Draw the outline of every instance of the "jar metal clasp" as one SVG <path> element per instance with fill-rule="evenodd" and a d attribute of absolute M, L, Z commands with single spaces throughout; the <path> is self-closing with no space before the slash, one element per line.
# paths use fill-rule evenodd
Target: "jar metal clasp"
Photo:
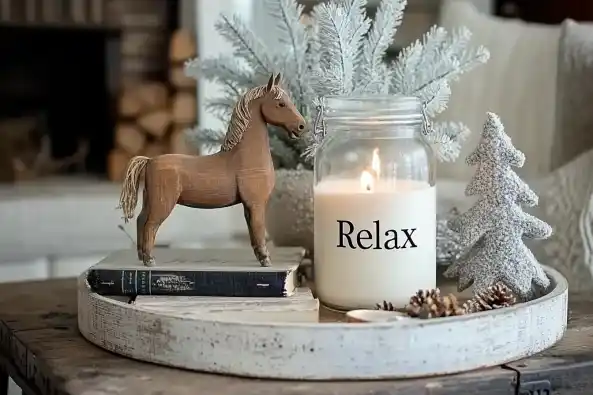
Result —
<path fill-rule="evenodd" d="M 427 107 L 425 102 L 423 102 L 421 111 L 422 113 L 423 122 L 423 126 L 422 133 L 425 137 L 433 133 L 431 122 L 428 116 L 427 117 L 426 107 Z"/>
<path fill-rule="evenodd" d="M 315 135 L 315 140 L 319 142 L 324 138 L 325 138 L 326 132 L 324 117 L 325 107 L 325 103 L 323 98 L 320 98 L 318 103 L 316 107 L 317 113 L 314 122 L 313 128 L 313 132 Z"/>

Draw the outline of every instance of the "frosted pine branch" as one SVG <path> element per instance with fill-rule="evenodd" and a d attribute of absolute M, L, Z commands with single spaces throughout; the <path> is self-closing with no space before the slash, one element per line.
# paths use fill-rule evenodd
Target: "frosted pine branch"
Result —
<path fill-rule="evenodd" d="M 314 8 L 314 16 L 319 25 L 319 32 L 321 47 L 320 67 L 314 70 L 314 90 L 319 95 L 350 94 L 353 90 L 356 65 L 358 60 L 363 37 L 369 29 L 370 23 L 365 12 L 366 0 L 344 0 L 339 2 L 333 2 L 321 3 Z"/>
<path fill-rule="evenodd" d="M 432 102 L 436 100 L 431 97 L 441 95 L 437 100 L 440 106 L 432 106 L 429 116 L 433 116 L 445 110 L 448 100 L 446 92 L 435 88 L 456 80 L 462 74 L 471 70 L 477 66 L 486 62 L 489 57 L 489 52 L 483 47 L 479 46 L 473 50 L 468 48 L 471 37 L 471 33 L 465 28 L 457 29 L 450 34 L 440 27 L 432 27 L 423 37 L 421 41 L 417 41 L 411 45 L 407 51 L 402 51 L 393 68 L 393 78 L 391 84 L 392 91 L 399 93 L 421 97 L 426 102 Z"/>
<path fill-rule="evenodd" d="M 202 142 L 208 142 L 219 143 L 223 141 L 226 134 L 226 131 L 221 130 L 217 129 L 203 128 L 190 128 L 187 133 L 194 135 Z"/>
<path fill-rule="evenodd" d="M 355 70 L 360 56 L 362 53 L 362 49 L 363 39 L 370 29 L 371 24 L 371 20 L 367 18 L 366 12 L 367 0 L 340 0 L 341 5 L 345 8 L 348 16 L 348 20 L 352 31 L 350 38 L 349 45 L 350 51 L 354 53 L 353 71 Z M 353 79 L 352 83 L 354 84 L 354 73 L 352 74 Z"/>
<path fill-rule="evenodd" d="M 236 100 L 232 97 L 223 97 L 221 98 L 210 99 L 206 100 L 205 107 L 206 111 L 212 113 L 220 119 L 226 121 L 230 120 L 230 116 L 232 113 Z"/>
<path fill-rule="evenodd" d="M 457 59 L 453 56 L 449 56 L 446 60 L 443 56 L 450 55 L 448 45 L 451 38 L 445 28 L 434 26 L 422 37 L 422 56 L 420 60 L 421 64 L 428 64 L 432 67 L 426 67 L 418 71 L 415 80 L 416 85 L 414 91 L 422 90 L 424 87 L 442 79 L 440 76 L 450 70 L 455 70 L 458 66 Z"/>
<path fill-rule="evenodd" d="M 241 85 L 249 86 L 255 82 L 253 72 L 244 67 L 235 57 L 231 56 L 220 55 L 211 59 L 201 59 L 197 58 L 189 60 L 185 62 L 185 74 L 196 79 L 202 77 L 209 79 L 216 79 L 222 81 L 230 80 Z"/>
<path fill-rule="evenodd" d="M 455 81 L 461 75 L 486 62 L 489 58 L 489 53 L 482 45 L 475 48 L 470 48 L 471 33 L 465 26 L 448 33 L 442 28 L 434 28 L 434 34 L 425 36 L 424 46 L 427 47 L 431 45 L 435 48 L 428 53 L 424 60 L 428 62 L 433 62 L 433 66 L 429 68 L 417 90 L 422 90 L 433 81 L 437 80 L 446 79 L 450 81 Z"/>
<path fill-rule="evenodd" d="M 308 160 L 313 160 L 319 147 L 321 143 L 315 136 L 311 134 L 308 139 L 309 141 L 308 145 L 303 152 L 301 156 Z"/>
<path fill-rule="evenodd" d="M 379 5 L 371 29 L 364 42 L 362 53 L 362 60 L 357 69 L 357 83 L 356 90 L 360 93 L 375 92 L 383 86 L 387 75 L 387 70 L 384 63 L 384 56 L 389 46 L 393 43 L 396 32 L 402 21 L 405 8 L 407 4 L 407 0 L 382 0 Z"/>
<path fill-rule="evenodd" d="M 313 81 L 312 78 L 313 72 L 317 70 L 320 66 L 320 62 L 322 54 L 321 47 L 321 38 L 319 34 L 319 25 L 314 17 L 315 13 L 313 11 L 313 16 L 309 19 L 314 22 L 309 24 L 306 27 L 306 31 L 308 39 L 308 46 L 307 55 L 305 59 L 307 74 L 305 77 L 308 80 L 303 81 L 305 86 L 308 86 L 312 95 L 315 94 Z"/>
<path fill-rule="evenodd" d="M 301 155 L 301 157 L 308 161 L 313 161 L 317 151 L 322 142 L 324 137 L 319 131 L 315 131 L 314 126 L 312 131 L 306 136 L 307 144 Z"/>
<path fill-rule="evenodd" d="M 426 86 L 423 90 L 416 94 L 422 101 L 425 105 L 427 116 L 432 117 L 440 113 L 446 109 L 451 95 L 451 90 L 448 81 L 444 79 L 440 80 L 437 80 Z"/>
<path fill-rule="evenodd" d="M 459 155 L 462 145 L 469 135 L 470 131 L 468 127 L 462 123 L 456 122 L 438 122 L 432 124 L 432 133 L 424 137 L 426 141 L 430 144 L 438 160 L 442 162 L 450 162 L 456 160 Z"/>
<path fill-rule="evenodd" d="M 455 59 L 441 59 L 443 47 L 447 41 L 447 33 L 444 28 L 433 26 L 428 32 L 424 34 L 421 40 L 417 40 L 405 49 L 401 51 L 393 67 L 392 91 L 406 95 L 416 95 L 421 96 L 422 90 L 428 86 L 443 78 L 438 78 L 442 73 L 443 64 L 447 62 L 453 69 L 457 66 Z"/>
<path fill-rule="evenodd" d="M 264 0 L 270 16 L 275 18 L 277 22 L 276 27 L 276 32 L 279 43 L 285 45 L 293 54 L 295 63 L 300 63 L 304 59 L 296 57 L 300 54 L 304 56 L 307 49 L 307 38 L 306 27 L 301 21 L 301 17 L 305 6 L 298 4 L 295 0 Z"/>
<path fill-rule="evenodd" d="M 222 143 L 224 139 L 226 132 L 221 130 L 212 129 L 206 128 L 197 128 L 191 128 L 186 131 L 186 137 L 188 141 L 193 145 L 197 147 L 204 146 L 208 148 L 216 147 Z"/>
<path fill-rule="evenodd" d="M 451 93 L 450 84 L 463 73 L 488 60 L 488 51 L 482 47 L 471 47 L 469 30 L 461 28 L 450 33 L 435 26 L 419 41 L 404 49 L 393 64 L 386 64 L 383 59 L 402 20 L 406 0 L 381 0 L 373 23 L 367 18 L 365 9 L 369 0 L 328 0 L 313 7 L 313 12 L 304 19 L 298 0 L 266 0 L 266 9 L 276 24 L 276 30 L 269 33 L 276 42 L 267 47 L 238 16 L 223 17 L 215 24 L 217 31 L 235 48 L 231 56 L 187 61 L 186 74 L 218 83 L 224 88 L 222 98 L 209 98 L 206 110 L 227 123 L 231 111 L 230 104 L 246 91 L 265 82 L 272 72 L 283 72 L 284 86 L 301 112 L 311 124 L 316 114 L 316 100 L 334 94 L 400 94 L 418 96 L 425 102 L 428 117 L 432 117 L 445 109 Z M 435 131 L 426 137 L 433 147 L 439 160 L 450 161 L 457 157 L 466 128 L 452 123 L 447 126 L 435 124 Z M 310 159 L 325 136 L 315 132 L 306 140 L 295 142 L 285 140 L 283 135 L 270 128 L 270 135 L 278 137 L 289 150 L 273 142 L 276 156 L 296 154 L 300 164 L 310 168 Z M 205 135 L 203 140 L 211 141 L 212 133 Z M 288 157 L 283 163 L 292 163 L 292 158 Z"/>
<path fill-rule="evenodd" d="M 274 64 L 272 58 L 264 45 L 238 16 L 234 15 L 230 18 L 223 15 L 219 21 L 215 25 L 216 31 L 229 41 L 234 47 L 234 54 L 247 62 L 254 72 L 268 75 L 272 73 Z"/>
<path fill-rule="evenodd" d="M 422 43 L 418 40 L 416 40 L 407 47 L 401 50 L 396 60 L 392 65 L 392 72 L 391 70 L 392 79 L 390 82 L 390 89 L 393 93 L 406 95 L 415 90 L 415 74 L 420 66 L 423 48 Z"/>
<path fill-rule="evenodd" d="M 448 34 L 445 29 L 434 26 L 423 36 L 422 40 L 418 40 L 402 51 L 393 66 L 392 73 L 391 92 L 419 97 L 425 104 L 427 115 L 432 118 L 446 109 L 451 94 L 450 81 L 456 80 L 459 75 L 487 61 L 489 54 L 483 47 L 479 47 L 474 50 L 467 48 L 471 37 L 470 31 L 463 28 Z M 439 161 L 454 161 L 458 157 L 462 144 L 469 133 L 467 127 L 458 124 L 448 123 L 434 126 L 435 132 L 425 138 L 432 145 Z"/>
<path fill-rule="evenodd" d="M 270 16 L 276 21 L 276 32 L 279 44 L 283 46 L 286 53 L 285 68 L 290 68 L 291 72 L 284 74 L 297 102 L 300 103 L 305 100 L 306 94 L 310 93 L 303 82 L 306 70 L 306 56 L 308 45 L 309 34 L 306 26 L 300 21 L 305 7 L 294 0 L 266 0 L 266 6 L 269 11 Z"/>
<path fill-rule="evenodd" d="M 240 64 L 237 60 L 229 56 L 220 56 L 215 58 L 202 60 L 198 58 L 186 61 L 185 66 L 185 74 L 196 79 L 202 77 L 208 80 L 217 82 L 238 96 L 245 92 L 245 87 L 255 86 L 255 79 L 253 73 Z"/>

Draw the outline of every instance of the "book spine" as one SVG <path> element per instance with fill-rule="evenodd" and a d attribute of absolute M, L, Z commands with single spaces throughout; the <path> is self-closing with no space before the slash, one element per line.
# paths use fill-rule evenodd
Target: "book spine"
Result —
<path fill-rule="evenodd" d="M 279 272 L 239 272 L 217 271 L 169 271 L 145 269 L 141 270 L 117 269 L 92 269 L 88 276 L 88 281 L 92 290 L 101 295 L 123 296 L 130 295 L 202 296 L 233 297 L 286 297 L 285 284 L 287 273 Z"/>

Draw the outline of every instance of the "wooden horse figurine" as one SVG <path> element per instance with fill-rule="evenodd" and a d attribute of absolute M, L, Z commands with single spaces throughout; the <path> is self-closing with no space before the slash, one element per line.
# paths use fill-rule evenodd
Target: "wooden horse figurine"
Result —
<path fill-rule="evenodd" d="M 138 198 L 139 184 L 144 174 L 143 206 L 137 220 L 137 246 L 138 258 L 147 266 L 154 266 L 155 262 L 152 252 L 158 230 L 177 204 L 195 208 L 209 209 L 227 207 L 242 203 L 254 254 L 262 266 L 272 265 L 265 242 L 265 215 L 267 202 L 274 187 L 275 175 L 269 144 L 267 123 L 285 129 L 290 138 L 296 139 L 307 130 L 306 122 L 285 91 L 279 86 L 280 78 L 279 74 L 271 76 L 267 84 L 253 88 L 244 94 L 235 105 L 224 141 L 219 152 L 212 155 L 198 156 L 175 154 L 160 155 L 152 158 L 137 156 L 131 159 L 127 168 L 120 198 L 120 205 L 126 222 L 133 218 Z"/>

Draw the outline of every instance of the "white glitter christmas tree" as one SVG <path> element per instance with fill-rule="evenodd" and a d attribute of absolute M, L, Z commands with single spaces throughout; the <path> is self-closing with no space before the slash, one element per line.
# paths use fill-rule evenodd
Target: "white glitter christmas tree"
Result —
<path fill-rule="evenodd" d="M 462 291 L 474 284 L 474 294 L 483 291 L 500 281 L 507 285 L 520 300 L 528 300 L 548 287 L 550 282 L 538 261 L 524 243 L 523 238 L 544 239 L 550 236 L 552 232 L 550 225 L 523 211 L 521 205 L 536 206 L 539 198 L 522 179 L 513 171 L 512 167 L 522 167 L 526 156 L 514 147 L 498 116 L 493 113 L 487 113 L 487 117 L 478 146 L 466 159 L 466 163 L 471 166 L 477 165 L 477 170 L 464 191 L 467 196 L 479 196 L 478 200 L 472 208 L 449 222 L 450 229 L 458 233 L 462 244 L 467 247 L 464 252 L 445 272 L 445 276 L 458 278 L 458 291 Z"/>

